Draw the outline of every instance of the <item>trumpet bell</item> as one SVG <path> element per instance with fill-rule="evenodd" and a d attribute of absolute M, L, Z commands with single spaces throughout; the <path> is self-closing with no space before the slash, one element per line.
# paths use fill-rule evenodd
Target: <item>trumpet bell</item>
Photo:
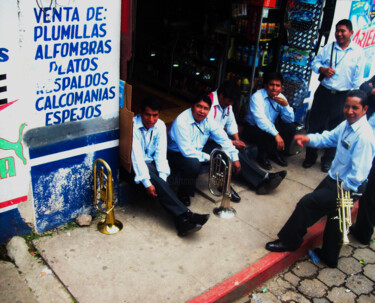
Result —
<path fill-rule="evenodd" d="M 214 208 L 213 212 L 216 216 L 221 218 L 228 219 L 232 218 L 236 215 L 236 211 L 234 208 L 230 207 L 225 207 L 219 206 L 221 207 Z"/>
<path fill-rule="evenodd" d="M 214 208 L 213 213 L 217 216 L 221 218 L 233 218 L 236 214 L 235 209 L 230 206 L 230 202 L 231 198 L 230 190 L 231 174 L 232 164 L 230 156 L 224 151 L 220 149 L 216 148 L 211 152 L 210 159 L 210 170 L 208 186 L 211 193 L 216 196 L 222 196 L 222 201 L 220 207 Z"/>
<path fill-rule="evenodd" d="M 108 164 L 102 159 L 97 159 L 94 164 L 94 205 L 97 210 L 102 213 L 106 215 L 105 219 L 99 222 L 97 226 L 99 231 L 105 234 L 114 234 L 120 231 L 123 227 L 122 223 L 115 219 L 114 213 L 113 192 L 113 182 L 112 173 L 110 168 Z"/>
<path fill-rule="evenodd" d="M 102 233 L 107 234 L 114 234 L 122 230 L 123 226 L 123 225 L 120 221 L 115 219 L 113 224 L 111 223 L 107 223 L 105 219 L 101 221 L 97 224 L 97 226 L 98 230 Z"/>

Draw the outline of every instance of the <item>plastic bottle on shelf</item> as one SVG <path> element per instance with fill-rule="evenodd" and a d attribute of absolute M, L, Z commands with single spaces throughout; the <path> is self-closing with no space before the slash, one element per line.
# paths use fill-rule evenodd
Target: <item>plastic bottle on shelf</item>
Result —
<path fill-rule="evenodd" d="M 256 53 L 255 67 L 258 67 L 259 65 L 259 58 L 261 58 L 262 54 L 262 50 L 261 46 L 259 46 L 257 54 Z"/>
<path fill-rule="evenodd" d="M 270 63 L 271 65 L 274 59 L 274 52 L 273 48 L 270 48 L 268 60 L 269 65 Z"/>
<path fill-rule="evenodd" d="M 241 61 L 242 51 L 242 47 L 243 46 L 239 45 L 237 47 L 235 59 L 237 63 L 240 63 Z"/>
<path fill-rule="evenodd" d="M 261 64 L 263 67 L 268 65 L 268 43 L 266 43 L 265 49 L 262 54 L 262 57 Z"/>
<path fill-rule="evenodd" d="M 234 38 L 231 38 L 230 46 L 228 52 L 228 60 L 234 59 L 235 51 L 234 40 L 235 42 Z"/>
<path fill-rule="evenodd" d="M 249 89 L 249 82 L 248 78 L 244 77 L 243 79 L 242 77 L 241 86 L 241 92 L 245 94 L 248 93 Z"/>
<path fill-rule="evenodd" d="M 254 45 L 252 45 L 249 53 L 248 64 L 250 66 L 254 65 L 253 64 L 255 50 Z"/>
<path fill-rule="evenodd" d="M 249 56 L 250 51 L 249 50 L 248 46 L 245 46 L 243 51 L 242 58 L 242 63 L 246 65 L 248 64 Z"/>

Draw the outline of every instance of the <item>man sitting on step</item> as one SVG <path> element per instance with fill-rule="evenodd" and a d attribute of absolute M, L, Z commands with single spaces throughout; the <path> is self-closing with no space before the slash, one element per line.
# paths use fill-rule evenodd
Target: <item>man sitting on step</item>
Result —
<path fill-rule="evenodd" d="M 267 170 L 272 169 L 269 159 L 281 166 L 287 166 L 287 162 L 283 157 L 283 152 L 288 151 L 296 131 L 296 127 L 294 123 L 294 113 L 293 108 L 289 105 L 285 96 L 281 93 L 283 88 L 283 78 L 281 74 L 277 72 L 271 72 L 264 75 L 264 88 L 255 92 L 251 97 L 248 112 L 245 118 L 245 123 L 243 131 L 243 137 L 245 141 L 256 144 L 258 148 L 257 162 L 263 168 Z"/>
<path fill-rule="evenodd" d="M 274 173 L 268 173 L 262 170 L 252 161 L 248 155 L 251 152 L 247 148 L 245 143 L 239 139 L 238 127 L 233 110 L 233 106 L 238 102 L 241 96 L 240 88 L 236 82 L 230 80 L 222 83 L 218 89 L 209 95 L 213 102 L 213 104 L 209 114 L 226 132 L 231 139 L 233 144 L 239 152 L 239 160 L 242 168 L 240 174 L 243 180 L 253 189 L 255 189 L 257 194 L 266 194 L 278 187 L 286 175 L 286 170 Z M 203 150 L 205 152 L 209 153 L 218 146 L 214 141 L 209 139 Z"/>
<path fill-rule="evenodd" d="M 134 179 L 135 183 L 139 184 L 141 183 L 150 197 L 157 198 L 163 207 L 174 216 L 175 223 L 179 236 L 184 236 L 190 233 L 198 231 L 206 223 L 209 218 L 209 214 L 199 214 L 191 212 L 177 197 L 167 182 L 167 178 L 170 173 L 169 165 L 166 157 L 167 147 L 167 134 L 166 127 L 163 121 L 159 119 L 159 115 L 161 107 L 161 103 L 159 99 L 152 97 L 142 99 L 141 112 L 142 113 L 133 118 L 133 134 L 132 153 L 131 157 Z"/>

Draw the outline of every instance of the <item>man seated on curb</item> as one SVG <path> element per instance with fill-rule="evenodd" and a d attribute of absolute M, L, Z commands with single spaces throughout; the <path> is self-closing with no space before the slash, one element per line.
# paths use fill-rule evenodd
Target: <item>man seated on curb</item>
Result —
<path fill-rule="evenodd" d="M 239 139 L 238 127 L 233 110 L 233 105 L 238 102 L 241 96 L 241 92 L 239 87 L 235 81 L 225 81 L 220 86 L 217 91 L 212 92 L 209 96 L 213 100 L 213 104 L 209 114 L 226 132 L 231 139 L 233 144 L 239 152 L 239 159 L 241 166 L 241 177 L 249 184 L 252 189 L 256 189 L 256 194 L 267 194 L 278 186 L 286 176 L 286 171 L 282 171 L 274 173 L 267 173 L 257 167 L 247 155 L 248 151 L 244 142 Z M 203 150 L 205 152 L 209 153 L 218 146 L 214 141 L 209 139 Z"/>
<path fill-rule="evenodd" d="M 173 123 L 169 133 L 168 152 L 168 157 L 172 170 L 172 177 L 178 177 L 178 196 L 185 205 L 190 205 L 190 197 L 194 196 L 196 180 L 203 163 L 209 163 L 210 158 L 210 154 L 204 153 L 203 148 L 210 137 L 228 153 L 232 160 L 232 166 L 235 175 L 241 172 L 241 166 L 238 157 L 238 152 L 225 132 L 212 118 L 207 116 L 213 103 L 208 95 L 203 95 L 195 98 L 191 107 L 180 114 Z M 231 194 L 235 193 L 231 187 Z"/>
<path fill-rule="evenodd" d="M 359 200 L 359 207 L 356 222 L 349 228 L 352 235 L 362 244 L 367 245 L 370 243 L 372 235 L 374 230 L 375 222 L 375 163 L 375 157 L 374 157 L 365 190 L 363 194 Z M 375 112 L 368 121 L 372 128 L 375 135 Z"/>
<path fill-rule="evenodd" d="M 263 168 L 267 170 L 273 169 L 268 159 L 270 159 L 282 166 L 287 166 L 287 161 L 282 157 L 282 152 L 289 150 L 290 145 L 296 132 L 296 127 L 294 123 L 294 112 L 287 102 L 286 97 L 282 94 L 283 78 L 281 74 L 277 72 L 272 72 L 265 75 L 264 80 L 264 88 L 254 93 L 251 97 L 248 112 L 245 118 L 245 123 L 243 131 L 243 138 L 250 143 L 255 143 L 258 148 L 257 162 Z"/>
<path fill-rule="evenodd" d="M 179 236 L 184 236 L 190 233 L 198 231 L 206 223 L 209 218 L 209 214 L 202 215 L 191 212 L 177 197 L 166 181 L 169 174 L 170 170 L 166 156 L 167 148 L 167 136 L 166 127 L 163 121 L 159 119 L 159 115 L 161 107 L 161 103 L 159 99 L 151 97 L 143 100 L 141 106 L 141 113 L 133 118 L 132 164 L 136 184 L 141 183 L 150 197 L 157 198 L 163 207 L 174 216 L 175 223 Z"/>
<path fill-rule="evenodd" d="M 324 216 L 327 216 L 322 248 L 314 249 L 318 257 L 330 267 L 336 267 L 341 247 L 342 234 L 340 230 L 337 207 L 337 177 L 342 184 L 343 189 L 352 192 L 363 192 L 364 183 L 369 173 L 375 152 L 375 140 L 373 132 L 366 118 L 367 102 L 366 94 L 359 90 L 354 90 L 347 93 L 343 112 L 346 119 L 331 131 L 325 131 L 321 134 L 295 135 L 296 142 L 301 146 L 306 145 L 317 148 L 328 147 L 336 147 L 336 153 L 327 177 L 323 180 L 313 192 L 304 196 L 297 204 L 295 209 L 291 216 L 278 234 L 278 240 L 266 244 L 266 249 L 276 252 L 291 251 L 298 249 L 302 243 L 308 227 L 311 226 Z"/>

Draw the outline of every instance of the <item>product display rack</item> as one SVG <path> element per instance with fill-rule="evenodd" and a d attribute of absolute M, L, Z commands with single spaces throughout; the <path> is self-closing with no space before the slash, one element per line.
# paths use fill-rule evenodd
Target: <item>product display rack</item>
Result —
<path fill-rule="evenodd" d="M 318 31 L 322 15 L 322 0 L 305 0 L 301 1 L 289 0 L 287 3 L 287 11 L 286 9 L 284 24 L 287 30 L 287 45 L 282 48 L 282 57 L 280 69 L 284 77 L 284 93 L 288 100 L 289 104 L 295 108 L 301 107 L 308 93 L 308 87 L 312 71 L 311 64 L 315 54 L 313 50 L 316 46 L 318 35 Z"/>
<path fill-rule="evenodd" d="M 247 107 L 251 94 L 262 87 L 264 73 L 278 70 L 279 55 L 279 51 L 284 35 L 282 24 L 284 16 L 284 8 L 282 2 L 278 3 L 262 3 L 251 1 L 246 3 L 246 8 L 245 12 L 236 9 L 236 5 L 241 6 L 241 3 L 233 3 L 232 18 L 229 34 L 228 50 L 226 60 L 224 67 L 223 79 L 234 79 L 238 81 L 243 95 L 240 105 L 236 113 L 238 121 L 241 123 L 247 110 Z M 275 7 L 267 7 L 263 5 L 273 6 Z"/>

